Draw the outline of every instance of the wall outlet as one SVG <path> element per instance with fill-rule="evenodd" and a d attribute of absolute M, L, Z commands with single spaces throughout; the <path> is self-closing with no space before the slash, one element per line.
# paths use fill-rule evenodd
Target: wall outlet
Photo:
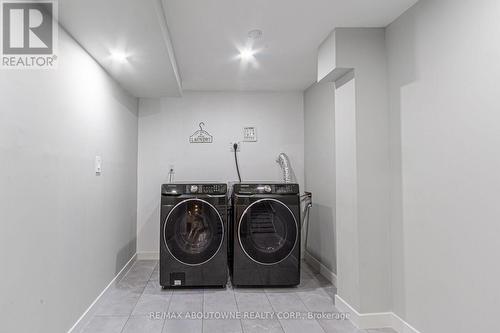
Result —
<path fill-rule="evenodd" d="M 246 142 L 255 142 L 257 141 L 257 137 L 256 128 L 254 127 L 244 127 L 243 130 L 243 134 L 244 138 L 243 141 Z"/>
<path fill-rule="evenodd" d="M 237 144 L 238 145 L 237 152 L 240 152 L 241 148 L 241 142 L 240 142 L 232 141 L 234 142 L 230 142 L 230 152 L 234 152 L 234 144 Z"/>

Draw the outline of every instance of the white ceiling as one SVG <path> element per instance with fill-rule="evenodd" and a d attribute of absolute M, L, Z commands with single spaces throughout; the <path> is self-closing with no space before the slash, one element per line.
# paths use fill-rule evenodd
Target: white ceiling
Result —
<path fill-rule="evenodd" d="M 316 50 L 323 39 L 336 27 L 385 27 L 415 3 L 415 0 L 213 0 L 164 0 L 167 19 L 184 89 L 189 90 L 303 90 L 315 81 L 316 74 Z M 256 43 L 255 47 L 264 49 L 255 56 L 259 68 L 249 66 L 245 70 L 234 57 L 238 54 L 237 45 L 245 45 L 248 31 L 257 28 L 263 31 L 263 37 Z"/>
<path fill-rule="evenodd" d="M 173 0 L 59 0 L 59 19 L 62 26 L 126 89 L 136 97 L 179 96 L 183 90 L 253 90 L 266 91 L 303 90 L 315 81 L 316 73 L 316 50 L 322 40 L 336 27 L 385 27 L 418 0 Z M 264 35 L 254 43 L 254 48 L 261 51 L 255 55 L 255 62 L 243 66 L 237 56 L 239 47 L 248 44 L 247 32 L 253 29 L 261 29 Z M 111 50 L 125 51 L 129 55 L 127 64 L 118 64 L 110 59 Z"/>
<path fill-rule="evenodd" d="M 59 0 L 59 22 L 128 92 L 137 97 L 179 96 L 181 92 L 180 81 L 178 76 L 170 41 L 161 0 Z M 128 63 L 120 64 L 112 61 L 110 55 L 115 50 L 128 54 Z"/>

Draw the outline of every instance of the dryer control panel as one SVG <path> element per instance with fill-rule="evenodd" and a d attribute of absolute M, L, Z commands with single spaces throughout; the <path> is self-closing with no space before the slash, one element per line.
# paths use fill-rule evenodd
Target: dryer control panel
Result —
<path fill-rule="evenodd" d="M 247 195 L 256 194 L 299 194 L 299 185 L 292 183 L 238 183 L 234 185 L 234 193 L 237 194 Z"/>

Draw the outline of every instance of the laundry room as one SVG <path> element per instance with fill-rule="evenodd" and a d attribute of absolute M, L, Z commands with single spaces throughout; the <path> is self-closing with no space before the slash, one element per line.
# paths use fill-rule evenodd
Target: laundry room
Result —
<path fill-rule="evenodd" d="M 500 75 L 500 3 L 496 0 L 266 0 L 0 0 L 0 259 L 0 332 L 81 333 L 263 333 L 460 333 L 496 331 L 500 296 L 498 259 L 500 167 L 500 125 L 497 80 Z"/>
<path fill-rule="evenodd" d="M 277 158 L 280 153 L 286 153 L 292 162 L 296 181 L 303 187 L 304 181 L 304 128 L 303 97 L 301 92 L 185 92 L 182 98 L 145 99 L 139 102 L 138 154 L 138 252 L 143 253 L 158 253 L 158 214 L 159 206 L 158 185 L 168 181 L 171 168 L 174 181 L 206 181 L 233 182 L 238 180 L 238 176 L 232 144 L 238 143 L 237 155 L 242 181 L 280 181 L 283 177 Z M 210 142 L 202 143 L 190 141 L 190 137 L 200 131 L 200 123 L 202 129 L 211 136 Z M 245 140 L 244 130 L 247 126 L 255 130 L 255 137 Z"/>

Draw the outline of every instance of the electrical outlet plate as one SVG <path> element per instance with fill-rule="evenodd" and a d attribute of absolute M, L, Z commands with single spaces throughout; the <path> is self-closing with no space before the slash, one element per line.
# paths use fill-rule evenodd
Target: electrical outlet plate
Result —
<path fill-rule="evenodd" d="M 240 142 L 232 141 L 234 142 L 230 142 L 229 146 L 230 150 L 230 152 L 234 152 L 234 144 L 237 143 L 238 145 L 237 152 L 240 152 L 241 148 L 241 142 Z"/>
<path fill-rule="evenodd" d="M 257 141 L 257 137 L 256 128 L 254 127 L 244 127 L 243 130 L 243 137 L 244 137 L 243 141 L 246 142 L 255 142 Z"/>

